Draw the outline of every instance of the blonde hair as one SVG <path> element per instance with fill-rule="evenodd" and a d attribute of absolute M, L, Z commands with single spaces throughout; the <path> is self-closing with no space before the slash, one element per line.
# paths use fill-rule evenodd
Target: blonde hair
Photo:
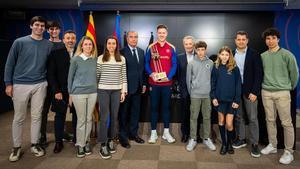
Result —
<path fill-rule="evenodd" d="M 216 67 L 218 68 L 221 63 L 221 60 L 219 56 L 221 53 L 221 52 L 225 51 L 229 53 L 229 58 L 226 64 L 226 66 L 228 70 L 228 72 L 232 71 L 236 66 L 236 63 L 233 57 L 232 51 L 228 46 L 224 46 L 219 50 L 217 60 L 215 62 Z"/>
<path fill-rule="evenodd" d="M 93 48 L 91 52 L 91 57 L 95 58 L 96 56 L 97 58 L 97 51 L 95 45 L 93 41 L 90 37 L 86 36 L 83 36 L 79 42 L 75 53 L 74 56 L 78 56 L 83 53 L 82 46 L 83 42 L 86 40 L 90 40 L 92 42 L 93 46 Z"/>

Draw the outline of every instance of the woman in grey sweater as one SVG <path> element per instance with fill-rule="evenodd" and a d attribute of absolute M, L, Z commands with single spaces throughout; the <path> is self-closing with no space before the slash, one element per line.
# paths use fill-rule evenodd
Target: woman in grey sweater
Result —
<path fill-rule="evenodd" d="M 92 113 L 94 109 L 97 97 L 96 65 L 97 59 L 96 60 L 97 52 L 95 46 L 92 39 L 86 36 L 84 36 L 80 41 L 78 45 L 77 49 L 75 53 L 75 57 L 72 58 L 69 70 L 68 81 L 68 91 L 70 94 L 70 104 L 73 102 L 76 110 L 78 119 L 77 120 L 76 135 L 77 157 L 83 157 L 92 153 L 90 146 L 89 141 L 92 125 Z"/>

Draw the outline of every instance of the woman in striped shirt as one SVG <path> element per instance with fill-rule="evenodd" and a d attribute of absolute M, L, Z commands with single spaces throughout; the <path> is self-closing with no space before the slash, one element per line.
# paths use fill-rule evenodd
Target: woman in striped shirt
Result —
<path fill-rule="evenodd" d="M 117 119 L 120 102 L 123 102 L 127 93 L 127 82 L 126 67 L 125 58 L 119 54 L 118 42 L 116 38 L 112 36 L 108 36 L 106 40 L 104 49 L 104 53 L 98 57 L 97 66 L 98 94 L 100 106 L 100 111 L 99 115 L 100 119 L 100 127 L 98 131 L 98 141 L 101 145 L 100 150 L 100 154 L 103 159 L 107 159 L 111 158 L 111 154 L 116 152 L 116 150 L 113 139 L 117 136 Z"/>

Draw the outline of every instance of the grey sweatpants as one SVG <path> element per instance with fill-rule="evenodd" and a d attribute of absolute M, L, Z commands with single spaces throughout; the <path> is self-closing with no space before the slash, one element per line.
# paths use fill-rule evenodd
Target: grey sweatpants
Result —
<path fill-rule="evenodd" d="M 35 145 L 38 141 L 40 132 L 42 111 L 43 106 L 46 94 L 47 84 L 48 86 L 47 82 L 41 82 L 43 83 L 33 84 L 14 84 L 13 87 L 13 97 L 12 97 L 14 108 L 14 117 L 12 125 L 12 129 L 13 145 L 15 147 L 20 147 L 22 143 L 22 132 L 25 119 L 27 112 L 27 111 L 29 100 L 31 100 L 31 111 L 30 109 L 31 115 L 31 143 Z"/>

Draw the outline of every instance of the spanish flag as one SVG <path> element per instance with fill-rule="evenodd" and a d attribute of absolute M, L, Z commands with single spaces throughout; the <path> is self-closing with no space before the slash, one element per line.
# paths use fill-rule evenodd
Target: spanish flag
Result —
<path fill-rule="evenodd" d="M 96 34 L 95 30 L 94 21 L 92 13 L 92 11 L 90 11 L 89 19 L 88 28 L 87 26 L 86 36 L 90 37 L 93 41 L 95 45 L 95 47 L 97 47 L 96 42 Z"/>

